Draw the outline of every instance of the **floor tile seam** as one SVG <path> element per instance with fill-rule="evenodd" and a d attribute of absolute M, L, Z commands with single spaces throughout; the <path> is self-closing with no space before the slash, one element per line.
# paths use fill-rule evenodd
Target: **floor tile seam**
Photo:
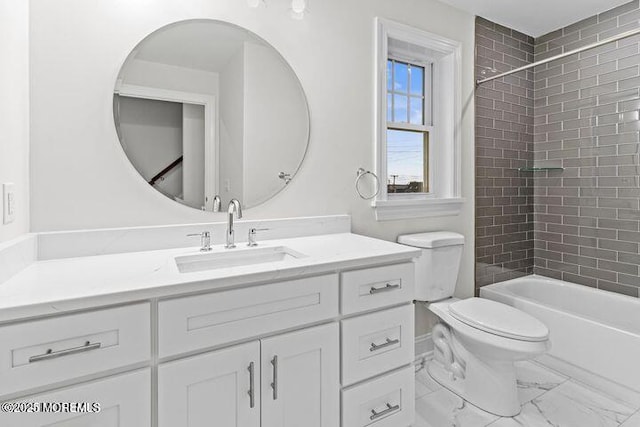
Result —
<path fill-rule="evenodd" d="M 540 394 L 526 401 L 521 403 L 521 406 L 523 406 L 530 403 L 534 400 L 539 399 L 546 395 L 548 393 L 556 389 L 560 386 L 571 380 L 573 378 L 564 376 L 563 375 L 564 379 L 560 382 L 558 383 L 554 386 L 547 390 L 545 390 Z M 603 394 L 601 393 L 597 393 L 601 395 Z"/>
<path fill-rule="evenodd" d="M 624 424 L 636 415 L 640 414 L 640 408 L 639 408 L 628 417 L 622 421 L 619 425 L 620 426 L 624 427 Z"/>
<path fill-rule="evenodd" d="M 590 391 L 599 396 L 610 400 L 633 411 L 633 415 L 640 410 L 640 408 L 634 408 L 630 403 L 620 399 L 620 398 L 611 395 L 600 389 L 599 389 L 592 385 L 585 383 L 574 378 L 570 378 L 568 381 L 572 382 L 574 385 Z"/>
<path fill-rule="evenodd" d="M 419 396 L 416 396 L 415 400 L 419 400 L 423 398 L 441 390 L 442 389 L 437 389 L 439 390 L 432 390 L 427 393 L 423 394 Z"/>

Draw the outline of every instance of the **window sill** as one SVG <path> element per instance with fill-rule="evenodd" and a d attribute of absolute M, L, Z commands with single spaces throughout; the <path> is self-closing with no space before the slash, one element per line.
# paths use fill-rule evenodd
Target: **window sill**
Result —
<path fill-rule="evenodd" d="M 378 221 L 400 220 L 405 219 L 434 217 L 453 216 L 459 215 L 466 199 L 460 198 L 435 199 L 431 199 L 377 200 L 372 203 L 372 207 L 375 209 L 376 219 Z"/>

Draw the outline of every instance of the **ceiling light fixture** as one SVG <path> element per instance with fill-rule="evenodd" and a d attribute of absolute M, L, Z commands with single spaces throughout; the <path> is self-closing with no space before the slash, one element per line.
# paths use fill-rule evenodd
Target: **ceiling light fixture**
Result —
<path fill-rule="evenodd" d="M 253 8 L 257 8 L 261 5 L 265 4 L 265 1 L 263 0 L 247 0 L 247 3 L 249 7 Z"/>
<path fill-rule="evenodd" d="M 302 20 L 308 12 L 308 0 L 291 0 L 290 14 L 292 18 L 298 20 Z M 267 6 L 266 0 L 247 0 L 247 5 L 251 8 L 258 8 L 261 6 Z"/>
<path fill-rule="evenodd" d="M 291 14 L 292 18 L 299 20 L 303 19 L 307 10 L 307 0 L 292 0 L 291 5 Z"/>

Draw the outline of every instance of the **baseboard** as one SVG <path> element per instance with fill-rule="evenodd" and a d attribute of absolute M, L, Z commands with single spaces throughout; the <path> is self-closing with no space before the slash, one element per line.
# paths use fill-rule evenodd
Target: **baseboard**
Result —
<path fill-rule="evenodd" d="M 433 348 L 432 333 L 427 334 L 415 337 L 415 359 L 418 360 L 428 359 L 432 358 L 433 354 Z"/>

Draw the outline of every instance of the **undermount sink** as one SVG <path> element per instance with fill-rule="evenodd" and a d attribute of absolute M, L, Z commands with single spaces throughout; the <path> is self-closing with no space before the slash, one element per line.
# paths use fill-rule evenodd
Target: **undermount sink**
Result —
<path fill-rule="evenodd" d="M 188 273 L 226 268 L 259 264 L 264 263 L 279 262 L 306 257 L 307 256 L 282 245 L 278 247 L 255 248 L 238 250 L 232 249 L 225 252 L 206 253 L 200 254 L 176 257 L 175 262 L 180 273 Z"/>

